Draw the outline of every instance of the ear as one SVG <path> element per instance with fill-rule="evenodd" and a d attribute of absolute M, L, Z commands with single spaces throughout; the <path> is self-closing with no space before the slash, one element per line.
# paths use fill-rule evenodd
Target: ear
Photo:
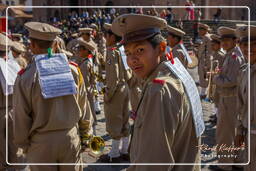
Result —
<path fill-rule="evenodd" d="M 162 56 L 165 52 L 167 44 L 166 45 L 166 41 L 165 43 L 164 41 L 160 43 L 157 47 L 158 50 L 157 51 L 158 56 Z"/>

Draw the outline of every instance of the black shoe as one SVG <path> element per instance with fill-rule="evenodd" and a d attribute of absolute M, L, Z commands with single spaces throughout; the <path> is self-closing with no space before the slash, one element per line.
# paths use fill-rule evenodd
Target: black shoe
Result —
<path fill-rule="evenodd" d="M 130 157 L 129 153 L 125 154 L 121 154 L 121 156 L 119 156 L 123 159 L 122 160 L 130 162 Z"/>
<path fill-rule="evenodd" d="M 217 122 L 217 118 L 212 118 L 208 121 L 211 122 L 212 124 L 216 124 Z"/>
<path fill-rule="evenodd" d="M 205 99 L 206 97 L 206 95 L 200 95 L 201 100 Z"/>
<path fill-rule="evenodd" d="M 100 156 L 99 161 L 99 162 L 104 163 L 120 163 L 121 161 L 120 157 L 112 158 L 109 156 L 107 155 L 109 154 L 107 154 Z"/>

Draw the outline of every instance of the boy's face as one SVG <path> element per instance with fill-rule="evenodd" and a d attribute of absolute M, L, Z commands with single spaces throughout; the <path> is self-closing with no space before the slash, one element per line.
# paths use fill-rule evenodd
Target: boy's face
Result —
<path fill-rule="evenodd" d="M 91 35 L 87 33 L 86 33 L 82 34 L 82 36 L 83 40 L 88 41 L 90 40 L 90 37 Z"/>
<path fill-rule="evenodd" d="M 199 28 L 199 34 L 200 36 L 204 36 L 207 32 L 207 30 L 203 28 Z"/>
<path fill-rule="evenodd" d="M 223 38 L 221 41 L 221 46 L 224 50 L 228 51 L 232 49 L 236 46 L 236 42 L 235 39 L 231 38 Z"/>
<path fill-rule="evenodd" d="M 127 63 L 129 66 L 137 76 L 141 78 L 145 78 L 148 77 L 157 66 L 160 62 L 160 49 L 158 45 L 155 49 L 152 45 L 151 45 L 149 41 L 145 40 L 143 41 L 133 42 L 129 43 L 124 46 L 126 55 L 127 57 Z"/>
<path fill-rule="evenodd" d="M 214 41 L 212 41 L 211 44 L 211 49 L 214 51 L 218 51 L 221 47 L 220 48 L 220 43 L 218 43 Z"/>
<path fill-rule="evenodd" d="M 84 58 L 85 58 L 89 55 L 89 51 L 84 47 L 83 46 L 79 46 L 79 57 Z"/>
<path fill-rule="evenodd" d="M 173 48 L 178 42 L 177 40 L 173 35 L 169 34 L 168 33 L 167 41 L 168 39 L 168 44 L 171 45 L 169 46 Z"/>

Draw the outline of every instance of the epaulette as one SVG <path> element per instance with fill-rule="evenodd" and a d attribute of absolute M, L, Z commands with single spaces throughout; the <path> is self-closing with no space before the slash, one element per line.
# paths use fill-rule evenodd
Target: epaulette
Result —
<path fill-rule="evenodd" d="M 165 84 L 165 80 L 155 79 L 154 78 L 153 83 L 155 83 L 163 85 Z"/>
<path fill-rule="evenodd" d="M 88 58 L 93 58 L 93 56 L 94 55 L 90 54 L 89 53 Z"/>
<path fill-rule="evenodd" d="M 19 76 L 20 74 L 20 76 L 27 70 L 25 69 L 21 69 L 18 73 Z"/>
<path fill-rule="evenodd" d="M 166 56 L 167 60 L 171 61 L 172 64 L 174 64 L 174 59 L 172 51 L 168 52 L 170 53 L 166 53 Z"/>
<path fill-rule="evenodd" d="M 72 61 L 70 61 L 69 64 L 74 65 L 72 66 L 78 67 L 78 64 Z"/>
<path fill-rule="evenodd" d="M 232 58 L 235 59 L 237 58 L 236 52 L 235 54 L 233 51 L 232 56 Z"/>

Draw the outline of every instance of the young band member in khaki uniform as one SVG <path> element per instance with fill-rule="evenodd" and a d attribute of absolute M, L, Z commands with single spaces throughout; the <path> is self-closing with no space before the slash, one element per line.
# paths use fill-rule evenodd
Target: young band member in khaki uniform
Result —
<path fill-rule="evenodd" d="M 97 120 L 95 111 L 94 106 L 94 100 L 95 100 L 94 96 L 94 92 L 96 84 L 96 79 L 94 75 L 93 74 L 93 65 L 92 58 L 94 57 L 96 48 L 95 49 L 94 44 L 92 44 L 83 40 L 80 40 L 78 41 L 79 45 L 79 57 L 84 59 L 79 64 L 79 66 L 84 79 L 86 90 L 87 88 L 87 96 L 90 103 L 90 105 L 92 112 L 94 120 L 94 125 L 98 124 L 97 123 Z"/>
<path fill-rule="evenodd" d="M 212 40 L 211 41 L 212 58 L 211 59 L 213 63 L 213 71 L 222 68 L 225 57 L 225 53 L 221 50 L 221 44 L 220 36 L 216 35 L 217 34 L 213 34 L 210 36 Z M 218 109 L 219 99 L 220 98 L 219 89 L 216 85 L 214 85 L 215 87 L 212 93 L 213 93 L 213 101 L 215 106 L 214 107 L 214 114 L 211 121 L 215 123 L 217 122 Z"/>
<path fill-rule="evenodd" d="M 199 62 L 198 67 L 199 80 L 199 84 L 201 88 L 200 93 L 200 95 L 203 99 L 206 95 L 206 89 L 208 85 L 207 77 L 207 73 L 210 69 L 210 64 L 211 46 L 211 42 L 210 33 L 209 35 L 210 28 L 209 26 L 205 24 L 200 23 L 198 24 L 199 28 L 199 34 L 202 40 L 202 44 L 199 46 L 198 51 L 198 58 Z"/>
<path fill-rule="evenodd" d="M 172 26 L 167 26 L 168 35 L 167 39 L 168 43 L 172 49 L 171 49 L 173 56 L 178 58 L 181 61 L 185 68 L 187 68 L 188 62 L 183 49 L 181 46 L 183 36 L 185 35 L 185 32 L 177 28 L 171 27 Z"/>
<path fill-rule="evenodd" d="M 223 49 L 227 51 L 225 56 L 225 60 L 219 74 L 215 75 L 213 79 L 213 83 L 217 85 L 219 89 L 220 100 L 219 101 L 219 114 L 217 120 L 216 138 L 216 142 L 219 146 L 224 145 L 228 147 L 234 145 L 235 131 L 237 120 L 237 95 L 238 79 L 239 71 L 244 62 L 243 57 L 238 54 L 240 54 L 237 50 L 236 45 L 236 41 L 235 30 L 231 28 L 225 27 L 218 28 L 218 33 L 221 37 L 221 45 Z M 219 163 L 234 163 L 234 157 L 228 157 L 228 155 L 234 155 L 234 152 L 223 151 L 219 150 L 217 154 L 221 156 L 217 159 Z M 233 166 L 227 165 L 221 165 L 217 167 L 226 170 L 231 170 Z"/>
<path fill-rule="evenodd" d="M 105 64 L 106 74 L 106 91 L 104 95 L 104 108 L 106 120 L 106 129 L 108 133 L 112 139 L 112 146 L 111 150 L 108 154 L 101 157 L 101 162 L 120 162 L 120 156 L 125 159 L 128 159 L 129 130 L 129 125 L 128 121 L 129 117 L 129 110 L 128 106 L 129 102 L 128 91 L 128 87 L 125 78 L 125 72 L 127 72 L 123 66 L 121 55 L 119 51 L 116 47 L 121 38 L 117 36 L 108 28 L 106 35 L 107 47 L 106 66 Z M 119 152 L 119 146 L 122 141 L 122 147 Z M 111 25 L 108 26 L 111 28 Z"/>
<path fill-rule="evenodd" d="M 18 42 L 13 42 L 13 46 L 11 48 L 13 56 L 20 66 L 20 67 L 24 69 L 25 67 L 26 69 L 27 63 L 27 62 L 25 58 L 23 56 L 26 51 L 26 50 L 23 44 Z"/>
<path fill-rule="evenodd" d="M 11 169 L 15 170 L 23 167 L 15 166 L 11 166 L 6 163 L 6 148 L 8 148 L 8 157 L 7 161 L 10 163 L 16 163 L 23 162 L 22 158 L 18 158 L 16 154 L 18 150 L 17 146 L 13 143 L 13 127 L 12 129 L 13 123 L 13 110 L 12 112 L 13 107 L 12 98 L 13 98 L 13 94 L 9 94 L 8 97 L 3 93 L 7 90 L 2 89 L 4 88 L 0 84 L 0 171 L 11 170 Z M 0 34 L 0 58 L 7 60 L 8 57 L 6 55 L 6 49 L 7 47 L 7 51 L 13 44 L 13 43 L 9 38 L 2 34 Z M 6 144 L 6 137 L 7 139 L 6 130 L 6 120 L 8 116 L 8 144 Z M 5 70 L 1 69 L 0 70 L 0 71 L 2 75 Z M 2 76 L 0 82 L 5 81 L 2 79 L 4 79 Z M 7 97 L 8 98 L 8 102 L 6 104 L 6 99 Z M 6 42 L 6 38 L 8 42 L 8 48 Z M 8 108 L 8 113 L 6 113 L 6 108 Z M 6 85 L 6 80 L 5 83 Z"/>
<path fill-rule="evenodd" d="M 77 164 L 81 163 L 81 145 L 80 136 L 83 136 L 89 132 L 91 124 L 91 117 L 88 108 L 88 102 L 84 83 L 82 78 L 74 67 L 71 67 L 71 71 L 77 88 L 77 94 L 62 96 L 46 99 L 43 97 L 40 86 L 38 73 L 34 57 L 32 61 L 25 70 L 21 70 L 15 84 L 13 101 L 14 105 L 14 141 L 19 147 L 23 148 L 27 158 L 27 163 L 73 163 Z M 36 22 L 29 22 L 24 25 L 28 30 L 31 43 L 30 47 L 32 52 L 34 55 L 43 54 L 47 54 L 52 45 L 54 40 L 62 31 L 48 24 Z M 82 171 L 82 165 L 71 165 L 67 166 L 55 165 L 46 165 L 42 166 L 30 165 L 31 171 Z"/>
<path fill-rule="evenodd" d="M 246 144 L 246 151 L 244 163 L 248 162 L 248 132 L 250 135 L 250 161 L 249 165 L 243 167 L 245 171 L 253 171 L 256 167 L 256 109 L 255 105 L 256 97 L 256 26 L 250 25 L 250 49 L 251 47 L 250 54 L 250 61 L 249 65 L 250 69 L 250 91 L 249 93 L 249 89 L 248 74 L 249 70 L 248 66 L 243 70 L 241 80 L 239 85 L 238 94 L 238 109 L 240 117 L 240 121 L 237 127 L 236 145 L 241 145 L 244 141 Z M 248 62 L 248 39 L 249 39 L 248 35 L 249 27 L 247 26 L 237 27 L 236 33 L 240 39 L 240 47 L 243 54 Z M 249 114 L 248 105 L 250 102 L 250 130 L 248 130 L 248 118 Z M 250 93 L 250 101 L 248 101 L 248 94 Z"/>
<path fill-rule="evenodd" d="M 137 108 L 133 134 L 130 149 L 131 163 L 164 163 L 168 164 L 175 163 L 195 163 L 199 154 L 198 144 L 199 146 L 199 139 L 194 128 L 198 126 L 193 123 L 193 118 L 191 106 L 189 99 L 182 82 L 180 79 L 181 75 L 175 75 L 173 71 L 168 66 L 173 65 L 164 58 L 165 54 L 166 43 L 159 30 L 166 27 L 166 21 L 160 18 L 148 15 L 130 14 L 126 14 L 118 17 L 112 22 L 112 31 L 116 34 L 123 37 L 123 42 L 127 59 L 127 63 L 134 73 L 143 80 L 143 88 L 142 97 Z M 128 171 L 154 171 L 159 170 L 191 171 L 196 168 L 193 166 L 175 166 L 165 165 L 155 166 L 145 165 L 141 166 L 136 165 L 128 167 Z M 197 104 L 201 105 L 198 93 L 196 97 Z M 184 71 L 186 70 L 180 62 L 175 60 Z M 202 122 L 202 110 L 200 117 Z"/>

